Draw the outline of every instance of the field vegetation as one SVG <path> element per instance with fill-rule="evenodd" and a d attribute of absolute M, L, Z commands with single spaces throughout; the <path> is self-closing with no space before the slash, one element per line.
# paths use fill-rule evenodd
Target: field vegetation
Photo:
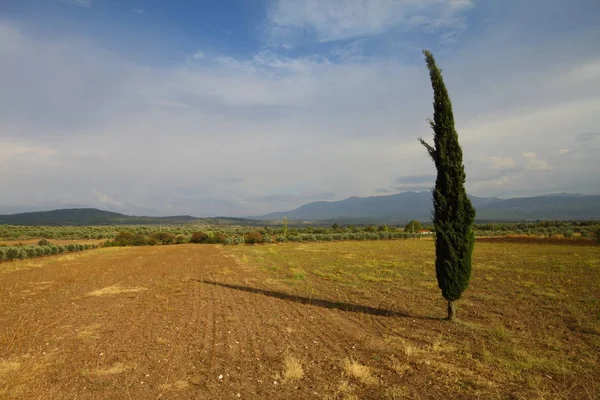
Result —
<path fill-rule="evenodd" d="M 434 266 L 434 242 L 430 240 L 410 240 L 401 242 L 290 244 L 284 246 L 232 247 L 226 250 L 241 263 L 252 265 L 268 276 L 268 285 L 307 304 L 321 304 L 331 308 L 368 313 L 383 309 L 393 316 L 409 319 L 412 323 L 393 328 L 381 337 L 384 342 L 400 344 L 401 353 L 396 353 L 382 344 L 365 366 L 352 358 L 342 362 L 347 375 L 363 382 L 382 375 L 385 368 L 391 368 L 409 382 L 419 373 L 431 374 L 458 398 L 467 398 L 476 394 L 482 398 L 593 399 L 600 395 L 599 375 L 596 366 L 600 359 L 600 248 L 596 246 L 572 247 L 567 244 L 481 243 L 475 247 L 471 288 L 466 291 L 460 306 L 461 321 L 444 326 L 430 323 L 444 316 L 444 301 L 439 297 Z M 423 398 L 419 386 L 404 382 L 400 398 Z"/>
<path fill-rule="evenodd" d="M 472 281 L 459 304 L 459 322 L 445 322 L 445 301 L 440 297 L 435 276 L 433 239 L 391 241 L 299 242 L 245 246 L 200 245 L 190 244 L 144 247 L 108 247 L 89 252 L 49 256 L 38 260 L 19 260 L 0 263 L 0 398 L 99 398 L 240 398 L 397 399 L 592 399 L 600 397 L 598 368 L 600 349 L 600 246 L 572 246 L 570 241 L 536 243 L 486 242 L 475 245 Z"/>
<path fill-rule="evenodd" d="M 371 240 L 409 238 L 422 236 L 419 232 L 423 229 L 429 231 L 435 230 L 431 224 L 424 224 L 414 221 L 406 225 L 367 225 L 363 226 L 334 224 L 330 226 L 302 226 L 288 227 L 282 220 L 281 224 L 258 226 L 181 224 L 173 225 L 122 225 L 100 226 L 24 226 L 0 225 L 0 241 L 13 244 L 35 242 L 40 239 L 71 241 L 75 240 L 79 243 L 97 243 L 108 239 L 112 241 L 120 235 L 143 237 L 146 244 L 157 244 L 163 241 L 160 236 L 166 233 L 167 242 L 182 243 L 211 243 L 242 244 L 248 232 L 259 232 L 263 239 L 268 237 L 267 242 L 306 241 Z M 595 239 L 600 231 L 600 221 L 539 221 L 515 223 L 483 223 L 474 225 L 474 232 L 477 237 L 497 237 L 510 235 L 553 238 L 574 238 Z M 168 239 L 171 235 L 175 236 L 174 240 Z M 128 237 L 122 237 L 128 243 Z M 157 240 L 149 240 L 152 236 Z"/>

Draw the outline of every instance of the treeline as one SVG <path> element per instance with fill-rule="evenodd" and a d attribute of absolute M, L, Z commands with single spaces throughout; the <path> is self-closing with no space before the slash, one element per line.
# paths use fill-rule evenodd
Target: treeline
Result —
<path fill-rule="evenodd" d="M 283 236 L 288 241 L 311 241 L 315 236 L 319 240 L 363 240 L 394 238 L 403 238 L 406 233 L 418 233 L 422 230 L 434 231 L 432 226 L 412 221 L 408 225 L 381 225 L 359 226 L 334 224 L 330 226 L 287 227 L 281 224 L 270 226 L 254 227 L 235 225 L 138 225 L 116 226 L 22 226 L 0 225 L 0 239 L 5 240 L 26 240 L 43 238 L 54 240 L 106 240 L 117 243 L 137 241 L 141 244 L 186 243 L 191 242 L 193 233 L 204 232 L 210 239 L 197 239 L 201 242 L 208 240 L 218 243 L 230 242 L 238 245 L 248 232 L 259 231 L 266 240 L 279 241 Z M 540 221 L 523 223 L 494 223 L 476 224 L 474 228 L 476 236 L 487 236 L 526 235 L 550 237 L 572 237 L 595 238 L 600 230 L 600 221 Z"/>
<path fill-rule="evenodd" d="M 148 235 L 121 232 L 115 238 L 104 243 L 104 247 L 117 246 L 131 246 L 162 245 L 192 243 L 201 244 L 221 244 L 228 245 L 297 242 L 310 242 L 379 240 L 405 239 L 423 237 L 423 234 L 398 231 L 394 232 L 388 231 L 332 233 L 302 232 L 295 230 L 289 230 L 287 235 L 279 230 L 264 229 L 244 232 L 201 231 L 195 232 L 190 236 L 177 235 L 167 232 L 159 232 Z"/>
<path fill-rule="evenodd" d="M 128 233 L 138 238 L 143 237 L 150 238 L 162 233 L 169 233 L 180 238 L 186 237 L 190 239 L 193 233 L 201 231 L 214 234 L 221 233 L 231 237 L 243 235 L 248 232 L 260 229 L 265 230 L 270 234 L 284 234 L 287 228 L 280 226 L 272 226 L 254 227 L 234 225 L 203 225 L 192 224 L 188 225 L 133 225 L 111 226 L 24 226 L 0 225 L 0 240 L 26 240 L 43 238 L 57 240 L 100 240 L 105 239 L 114 240 L 122 233 Z M 329 227 L 317 227 L 289 228 L 289 235 L 310 234 L 357 233 L 363 232 L 367 233 L 380 232 L 403 232 L 403 227 L 390 227 L 386 225 L 374 226 L 340 226 L 335 224 Z"/>
<path fill-rule="evenodd" d="M 23 259 L 33 258 L 66 253 L 72 253 L 90 249 L 94 249 L 98 247 L 96 244 L 77 244 L 57 245 L 49 243 L 45 240 L 41 240 L 37 245 L 16 245 L 12 246 L 0 245 L 0 261 L 9 261 Z"/>
<path fill-rule="evenodd" d="M 476 236 L 495 236 L 518 235 L 538 236 L 547 237 L 560 237 L 569 238 L 573 237 L 592 238 L 596 238 L 600 236 L 600 221 L 537 221 L 535 222 L 506 224 L 504 223 L 495 223 L 479 224 L 475 225 L 474 229 Z"/>

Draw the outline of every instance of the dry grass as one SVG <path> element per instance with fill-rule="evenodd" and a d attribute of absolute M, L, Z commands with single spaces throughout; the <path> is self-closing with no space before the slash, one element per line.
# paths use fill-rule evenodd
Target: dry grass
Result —
<path fill-rule="evenodd" d="M 379 383 L 379 380 L 375 377 L 373 375 L 371 370 L 368 366 L 361 364 L 357 361 L 353 359 L 345 359 L 342 364 L 344 372 L 350 377 L 357 380 L 363 384 L 368 385 L 375 385 Z"/>
<path fill-rule="evenodd" d="M 171 384 L 170 383 L 162 384 L 158 387 L 162 390 L 168 391 L 169 390 L 182 390 L 186 389 L 190 386 L 188 382 L 185 380 L 178 380 Z"/>
<path fill-rule="evenodd" d="M 11 361 L 0 361 L 0 376 L 2 376 L 15 371 L 19 370 L 21 366 L 21 362 Z"/>
<path fill-rule="evenodd" d="M 410 398 L 405 388 L 402 387 L 397 385 L 395 385 L 390 387 L 386 388 L 385 393 L 385 398 L 391 400 L 397 400 L 406 399 Z"/>
<path fill-rule="evenodd" d="M 477 243 L 471 285 L 459 302 L 458 323 L 443 322 L 445 303 L 436 287 L 433 242 L 415 241 L 324 243 L 271 245 L 253 246 L 180 245 L 93 251 L 88 258 L 77 258 L 18 273 L 0 275 L 0 316 L 0 398 L 228 398 L 282 398 L 383 399 L 587 399 L 600 398 L 600 334 L 600 248 L 504 243 Z M 84 298 L 84 294 L 119 282 L 118 291 L 148 287 L 148 291 Z M 286 379 L 285 350 L 296 356 L 304 373 L 301 379 Z M 238 286 L 208 285 L 203 280 Z M 235 256 L 239 263 L 221 255 L 226 252 Z M 41 289 L 34 296 L 21 293 Z M 263 294 L 248 291 L 263 288 Z"/>
<path fill-rule="evenodd" d="M 87 326 L 86 326 L 77 333 L 77 337 L 81 339 L 96 339 L 100 337 L 98 330 L 99 331 L 101 327 L 101 325 L 99 324 L 95 324 Z"/>
<path fill-rule="evenodd" d="M 392 331 L 383 335 L 387 347 L 377 347 L 371 355 L 360 355 L 361 359 L 383 356 L 395 379 L 409 380 L 418 385 L 433 375 L 442 392 L 461 398 L 514 396 L 525 399 L 550 398 L 593 398 L 598 392 L 600 378 L 597 373 L 600 326 L 600 246 L 571 246 L 569 241 L 553 244 L 495 242 L 491 243 L 477 242 L 473 260 L 473 274 L 469 288 L 458 303 L 458 322 L 449 325 L 439 320 L 445 316 L 445 304 L 437 287 L 434 262 L 434 243 L 430 241 L 408 240 L 404 241 L 347 242 L 227 247 L 225 251 L 266 276 L 257 285 L 311 299 L 320 299 L 339 304 L 341 308 L 359 305 L 409 314 L 394 321 Z M 413 398 L 419 394 L 414 386 L 409 386 L 404 397 Z M 380 365 L 373 363 L 371 376 L 380 376 Z M 292 279 L 297 270 L 303 270 L 303 279 Z M 347 359 L 343 367 L 350 368 L 357 363 Z M 404 396 L 399 389 L 396 394 L 386 393 L 391 398 Z M 352 383 L 355 374 L 345 371 Z"/>
<path fill-rule="evenodd" d="M 92 370 L 84 370 L 82 375 L 105 376 L 114 375 L 123 373 L 135 367 L 134 365 L 129 365 L 119 362 L 115 362 L 112 366 L 104 368 L 99 368 Z"/>
<path fill-rule="evenodd" d="M 283 373 L 283 378 L 284 382 L 298 381 L 304 377 L 304 371 L 301 362 L 291 354 L 285 353 L 283 362 L 284 366 Z"/>
<path fill-rule="evenodd" d="M 337 390 L 334 394 L 332 398 L 336 400 L 360 400 L 358 396 L 354 392 L 354 387 L 346 380 L 342 380 L 338 386 Z"/>
<path fill-rule="evenodd" d="M 111 286 L 107 287 L 94 291 L 85 294 L 86 297 L 92 297 L 109 296 L 118 294 L 129 293 L 136 293 L 148 290 L 147 288 L 143 287 L 129 287 L 131 288 L 122 287 L 118 284 Z"/>

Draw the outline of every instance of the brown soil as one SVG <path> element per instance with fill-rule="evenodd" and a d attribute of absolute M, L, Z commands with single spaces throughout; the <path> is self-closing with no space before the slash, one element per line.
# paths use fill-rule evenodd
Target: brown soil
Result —
<path fill-rule="evenodd" d="M 244 286 L 255 284 L 258 278 L 245 276 L 243 267 L 224 255 L 218 246 L 187 245 L 138 248 L 96 250 L 93 257 L 77 258 L 36 268 L 24 269 L 0 275 L 0 398 L 39 399 L 134 399 L 308 398 L 322 398 L 337 391 L 343 372 L 343 360 L 350 357 L 360 359 L 368 343 L 378 337 L 388 317 L 344 312 L 202 282 L 209 281 L 229 282 Z M 286 354 L 300 361 L 304 371 L 302 381 L 283 380 Z M 366 387 L 359 392 L 367 398 L 376 398 L 378 392 Z"/>
<path fill-rule="evenodd" d="M 518 387 L 507 387 L 490 375 L 475 376 L 468 365 L 478 365 L 478 360 L 464 357 L 455 363 L 443 358 L 461 338 L 461 332 L 471 328 L 423 315 L 413 316 L 398 308 L 366 303 L 336 302 L 341 296 L 333 292 L 328 296 L 333 300 L 296 296 L 269 279 L 269 275 L 226 254 L 220 245 L 178 245 L 135 248 L 108 248 L 91 251 L 35 268 L 23 263 L 21 268 L 0 274 L 0 398 L 30 399 L 377 399 L 520 398 Z"/>

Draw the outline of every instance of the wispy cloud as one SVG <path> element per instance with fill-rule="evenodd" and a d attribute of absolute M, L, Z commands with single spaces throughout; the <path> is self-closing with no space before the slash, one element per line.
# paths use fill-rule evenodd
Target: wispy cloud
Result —
<path fill-rule="evenodd" d="M 378 35 L 390 29 L 408 30 L 423 27 L 430 31 L 434 31 L 444 28 L 460 29 L 466 26 L 463 12 L 473 5 L 473 1 L 463 0 L 299 0 L 276 0 L 269 13 L 269 35 L 274 43 L 293 43 L 309 35 L 322 42 L 335 41 L 367 36 Z"/>
<path fill-rule="evenodd" d="M 516 166 L 516 161 L 511 157 L 491 157 L 492 165 L 494 169 L 506 170 L 510 169 L 514 169 Z"/>
<path fill-rule="evenodd" d="M 399 177 L 395 181 L 396 184 L 422 184 L 426 183 L 429 184 L 434 182 L 437 176 L 430 174 L 424 175 L 411 175 Z"/>
<path fill-rule="evenodd" d="M 135 13 L 141 14 L 145 14 L 145 11 L 143 9 L 135 8 L 132 11 Z"/>
<path fill-rule="evenodd" d="M 578 135 L 577 138 L 578 141 L 584 141 L 582 142 L 592 141 L 597 139 L 600 138 L 600 132 L 587 132 Z"/>
<path fill-rule="evenodd" d="M 424 119 L 432 114 L 430 80 L 418 50 L 412 49 L 406 59 L 367 54 L 369 39 L 330 39 L 356 34 L 373 37 L 395 29 L 423 29 L 424 25 L 376 23 L 377 17 L 365 14 L 374 23 L 349 22 L 332 29 L 318 28 L 322 39 L 331 38 L 302 53 L 271 48 L 246 53 L 219 53 L 218 49 L 203 47 L 203 58 L 193 59 L 193 48 L 179 49 L 190 56 L 160 66 L 119 53 L 83 35 L 74 40 L 37 34 L 23 25 L 0 22 L 0 150 L 0 187 L 4 188 L 0 207 L 28 204 L 80 204 L 99 205 L 100 198 L 125 212 L 163 213 L 202 215 L 257 215 L 294 208 L 307 201 L 362 196 L 408 190 L 429 190 L 433 185 L 435 168 L 416 138 L 432 135 Z M 600 105 L 600 77 L 597 73 L 597 43 L 587 31 L 562 42 L 551 40 L 536 48 L 534 60 L 529 49 L 501 44 L 487 33 L 460 44 L 460 51 L 439 57 L 452 98 L 467 174 L 467 190 L 474 195 L 506 197 L 554 192 L 599 192 L 600 179 L 592 166 L 598 164 L 597 116 Z M 459 18 L 470 5 L 439 0 L 436 4 Z M 405 13 L 402 22 L 415 15 L 436 16 L 437 11 Z M 535 23 L 537 9 L 523 17 L 528 26 Z M 572 149 L 568 156 L 557 154 L 558 149 Z M 306 25 L 316 41 L 318 29 Z M 8 143 L 21 146 L 6 154 Z M 327 53 L 317 51 L 321 45 L 328 48 Z M 43 155 L 39 149 L 54 149 Z"/>
<path fill-rule="evenodd" d="M 78 6 L 83 7 L 91 7 L 92 3 L 92 0 L 59 0 L 64 3 Z"/>
<path fill-rule="evenodd" d="M 521 154 L 526 160 L 525 169 L 542 171 L 552 169 L 548 163 L 548 162 L 544 160 L 538 159 L 537 154 L 533 152 L 525 152 Z"/>
<path fill-rule="evenodd" d="M 123 203 L 113 198 L 108 195 L 100 193 L 98 190 L 94 190 L 94 194 L 95 194 L 97 199 L 100 204 L 113 208 L 119 208 L 123 207 Z"/>

